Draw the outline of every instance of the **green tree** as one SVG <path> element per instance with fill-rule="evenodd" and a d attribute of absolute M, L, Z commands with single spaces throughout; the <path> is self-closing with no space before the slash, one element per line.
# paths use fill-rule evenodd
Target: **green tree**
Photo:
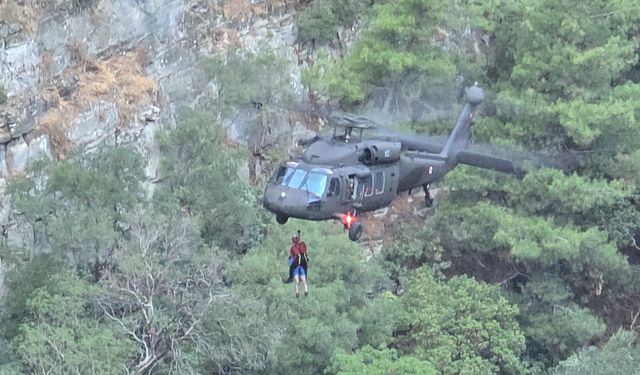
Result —
<path fill-rule="evenodd" d="M 312 43 L 315 45 L 327 44 L 336 38 L 341 27 L 349 27 L 354 23 L 360 14 L 364 12 L 369 2 L 362 0 L 349 0 L 345 1 L 335 0 L 314 0 L 305 10 L 297 14 L 298 36 L 299 43 Z"/>
<path fill-rule="evenodd" d="M 431 0 L 400 0 L 402 1 L 385 2 L 375 5 L 361 35 L 344 59 L 328 66 L 322 63 L 311 69 L 307 76 L 307 83 L 313 88 L 352 104 L 360 104 L 376 89 L 385 87 L 387 102 L 393 100 L 404 107 L 429 99 L 430 104 L 451 100 L 450 92 L 455 88 L 453 83 L 459 65 L 462 70 L 480 73 L 480 63 L 465 64 L 465 58 L 459 58 L 457 54 L 469 56 L 474 53 L 466 54 L 465 40 L 452 40 L 451 35 L 465 35 L 464 30 L 479 19 L 480 9 L 476 4 L 465 2 L 449 3 Z"/>
<path fill-rule="evenodd" d="M 68 271 L 50 277 L 48 284 L 33 291 L 26 303 L 32 314 L 20 327 L 20 332 L 14 342 L 19 357 L 27 373 L 43 373 L 58 374 L 81 373 L 120 374 L 129 366 L 133 349 L 132 342 L 118 332 L 111 323 L 100 318 L 92 304 L 97 292 L 96 288 Z"/>
<path fill-rule="evenodd" d="M 555 365 L 558 361 L 567 357 L 570 353 L 599 338 L 604 332 L 606 327 L 602 319 L 594 315 L 589 309 L 581 307 L 576 303 L 574 294 L 566 283 L 554 274 L 558 273 L 546 268 L 546 272 L 534 273 L 528 282 L 521 287 L 521 292 L 513 297 L 521 308 L 519 319 L 523 330 L 527 338 L 527 351 L 532 359 L 541 363 L 546 367 Z"/>
<path fill-rule="evenodd" d="M 244 293 L 236 288 L 223 299 L 224 303 L 218 304 L 213 308 L 208 310 L 202 321 L 203 329 L 211 345 L 206 354 L 200 357 L 197 365 L 202 373 L 218 368 L 218 373 L 239 374 L 259 374 L 270 373 L 266 370 L 269 365 L 274 348 L 282 338 L 280 333 L 285 322 L 281 319 L 269 319 L 272 315 L 272 304 L 280 302 L 257 298 L 251 293 Z"/>
<path fill-rule="evenodd" d="M 425 268 L 416 273 L 402 299 L 406 314 L 398 328 L 399 335 L 397 344 L 406 354 L 413 354 L 431 363 L 440 374 L 454 374 L 523 373 L 527 372 L 527 367 L 520 357 L 525 350 L 525 337 L 516 320 L 518 308 L 501 295 L 497 287 L 487 285 L 465 276 L 456 276 L 445 282 L 436 280 Z"/>
<path fill-rule="evenodd" d="M 582 350 L 563 361 L 553 370 L 553 375 L 597 375 L 632 374 L 637 373 L 640 368 L 640 349 L 636 346 L 637 335 L 633 332 L 620 330 L 614 334 L 600 350 L 590 347 Z"/>
<path fill-rule="evenodd" d="M 290 81 L 288 62 L 275 51 L 265 51 L 254 54 L 236 50 L 232 50 L 223 56 L 213 57 L 205 61 L 204 68 L 207 75 L 218 83 L 217 97 L 214 98 L 214 103 L 218 105 L 217 108 L 227 112 L 240 109 L 249 110 L 254 109 L 259 111 L 272 112 L 286 108 L 293 102 L 293 88 Z"/>
<path fill-rule="evenodd" d="M 390 229 L 391 234 L 394 240 L 384 244 L 380 252 L 384 260 L 383 265 L 388 275 L 396 284 L 396 288 L 406 285 L 408 280 L 411 276 L 412 271 L 425 265 L 429 265 L 438 271 L 448 268 L 449 264 L 444 258 L 444 249 L 439 241 L 440 237 L 433 226 L 431 221 L 427 219 L 426 221 L 415 223 L 401 223 Z"/>
<path fill-rule="evenodd" d="M 396 374 L 399 375 L 434 375 L 437 373 L 430 363 L 411 356 L 400 356 L 395 349 L 375 349 L 369 346 L 365 346 L 354 354 L 349 354 L 341 350 L 336 352 L 332 360 L 332 365 L 324 372 L 328 374 L 347 375 L 367 374 L 376 375 Z"/>
<path fill-rule="evenodd" d="M 285 121 L 295 98 L 294 87 L 291 82 L 291 69 L 290 62 L 278 51 L 263 51 L 254 54 L 238 50 L 232 50 L 223 55 L 210 58 L 203 63 L 205 71 L 209 77 L 217 83 L 217 92 L 211 103 L 206 103 L 205 108 L 211 107 L 214 112 L 219 112 L 227 118 L 233 118 L 235 129 L 241 139 L 246 142 L 253 155 L 264 154 L 271 148 L 281 143 L 280 137 L 285 136 L 279 133 L 279 124 Z M 249 173 L 255 173 L 252 167 Z"/>
<path fill-rule="evenodd" d="M 5 104 L 7 100 L 7 95 L 5 90 L 3 86 L 0 86 L 0 105 Z"/>
<path fill-rule="evenodd" d="M 129 211 L 144 198 L 142 187 L 143 175 L 143 164 L 140 155 L 128 148 L 116 148 L 104 147 L 85 155 L 79 150 L 73 152 L 65 161 L 55 162 L 42 160 L 33 164 L 28 168 L 26 176 L 17 177 L 11 180 L 8 190 L 15 208 L 22 214 L 34 229 L 36 239 L 41 239 L 36 243 L 36 247 L 53 249 L 59 259 L 69 260 L 74 264 L 90 272 L 96 281 L 100 278 L 102 270 L 113 262 L 114 251 L 118 241 L 122 236 L 122 229 L 119 224 L 124 213 Z M 24 249 L 32 253 L 36 249 Z"/>
<path fill-rule="evenodd" d="M 121 247 L 118 269 L 104 278 L 101 284 L 103 291 L 96 302 L 104 316 L 116 324 L 121 334 L 126 335 L 137 348 L 137 355 L 129 368 L 139 373 L 169 370 L 181 373 L 191 373 L 201 357 L 206 355 L 216 343 L 209 341 L 203 327 L 202 320 L 216 304 L 224 301 L 224 289 L 221 278 L 225 256 L 214 249 L 203 244 L 197 227 L 190 218 L 179 215 L 163 215 L 153 211 L 141 211 L 125 218 L 128 231 L 127 240 Z"/>
<path fill-rule="evenodd" d="M 625 157 L 636 152 L 640 134 L 634 125 L 639 108 L 637 102 L 631 99 L 640 89 L 638 82 L 631 73 L 637 66 L 638 40 L 633 37 L 640 15 L 629 10 L 634 8 L 631 2 L 604 3 L 600 1 L 554 3 L 546 0 L 533 1 L 522 8 L 518 2 L 507 0 L 488 5 L 487 13 L 494 43 L 490 75 L 498 90 L 498 117 L 481 125 L 483 136 L 517 139 L 524 143 L 553 144 L 592 150 L 582 156 L 591 175 L 618 176 L 631 160 Z M 618 159 L 617 163 L 611 163 L 612 159 Z"/>
<path fill-rule="evenodd" d="M 238 166 L 237 157 L 238 153 L 225 147 L 221 129 L 215 125 L 216 121 L 205 114 L 185 109 L 181 114 L 178 128 L 168 133 L 162 133 L 158 137 L 161 154 L 161 168 L 163 187 L 155 199 L 159 205 L 171 210 L 178 206 L 194 214 L 200 223 L 202 236 L 208 242 L 236 252 L 243 252 L 262 238 L 263 230 L 260 214 L 256 207 L 256 194 L 240 178 L 237 171 Z"/>
<path fill-rule="evenodd" d="M 340 232 L 334 223 L 308 223 L 294 220 L 283 226 L 271 227 L 269 236 L 263 243 L 240 260 L 237 265 L 229 270 L 227 277 L 233 284 L 233 290 L 243 295 L 245 300 L 256 300 L 266 305 L 266 316 L 261 309 L 245 319 L 257 326 L 269 327 L 275 340 L 267 353 L 263 352 L 266 359 L 264 372 L 272 374 L 286 374 L 294 372 L 304 374 L 316 374 L 328 366 L 335 349 L 353 350 L 366 343 L 377 346 L 391 343 L 391 335 L 398 306 L 397 300 L 389 295 L 379 295 L 388 285 L 380 268 L 374 260 L 366 262 L 359 246 L 344 239 L 344 234 Z M 302 238 L 307 244 L 309 251 L 309 296 L 295 299 L 292 285 L 283 285 L 281 277 L 288 274 L 287 258 L 292 234 L 295 229 L 302 229 Z M 264 331 L 259 330 L 258 340 L 264 343 Z"/>
<path fill-rule="evenodd" d="M 33 292 L 44 287 L 50 283 L 50 279 L 63 270 L 64 268 L 63 262 L 50 254 L 42 254 L 35 257 L 28 262 L 16 264 L 6 275 L 5 280 L 6 291 L 2 298 L 0 306 L 1 328 L 2 336 L 9 340 L 13 339 L 18 333 L 18 327 L 29 315 L 31 311 L 28 305 L 28 300 Z"/>

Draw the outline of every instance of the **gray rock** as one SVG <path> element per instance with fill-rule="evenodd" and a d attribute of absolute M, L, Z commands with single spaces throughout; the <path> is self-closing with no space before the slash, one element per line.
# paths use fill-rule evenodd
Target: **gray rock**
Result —
<path fill-rule="evenodd" d="M 139 114 L 138 117 L 139 120 L 145 122 L 153 122 L 157 121 L 160 117 L 160 108 L 156 106 L 152 105 L 146 109 Z"/>
<path fill-rule="evenodd" d="M 7 146 L 5 145 L 0 145 L 0 196 L 4 196 L 4 188 L 6 184 L 6 180 L 5 179 L 9 176 L 7 163 L 6 160 L 6 152 Z"/>
<path fill-rule="evenodd" d="M 152 123 L 145 127 L 142 135 L 144 145 L 146 145 L 145 154 L 148 161 L 145 171 L 146 181 L 142 184 L 149 197 L 152 195 L 155 189 L 155 183 L 159 177 L 158 172 L 160 164 L 160 152 L 156 140 L 156 134 L 160 127 L 159 123 Z"/>
<path fill-rule="evenodd" d="M 45 158 L 52 159 L 52 154 L 49 142 L 49 138 L 45 133 L 32 140 L 29 144 L 29 161 L 35 160 L 39 158 Z"/>
<path fill-rule="evenodd" d="M 23 171 L 30 162 L 42 157 L 51 158 L 51 151 L 47 135 L 40 135 L 27 144 L 23 137 L 13 141 L 6 145 L 6 152 L 4 145 L 0 149 L 0 177 L 7 177 L 13 174 Z"/>
<path fill-rule="evenodd" d="M 10 218 L 11 208 L 10 199 L 8 196 L 4 196 L 0 201 L 0 226 L 7 226 L 10 222 Z M 0 177 L 0 191 L 4 192 L 6 185 L 6 180 Z"/>
<path fill-rule="evenodd" d="M 6 128 L 0 128 L 0 144 L 4 144 L 8 143 L 11 139 L 11 135 L 9 132 L 8 128 L 4 127 Z"/>
<path fill-rule="evenodd" d="M 0 83 L 7 89 L 7 94 L 11 97 L 23 92 L 33 90 L 38 85 L 40 54 L 36 42 L 32 39 L 20 43 L 8 46 L 4 49 L 0 49 Z"/>
<path fill-rule="evenodd" d="M 6 157 L 7 167 L 9 174 L 14 174 L 24 170 L 27 165 L 29 161 L 29 145 L 21 138 L 16 140 L 9 143 L 6 150 Z"/>
<path fill-rule="evenodd" d="M 10 222 L 5 228 L 5 245 L 10 248 L 30 250 L 35 249 L 35 239 L 32 225 L 21 215 L 17 214 L 17 211 L 12 211 Z"/>
<path fill-rule="evenodd" d="M 29 133 L 37 127 L 37 124 L 32 117 L 27 117 L 25 116 L 18 120 L 17 122 L 9 124 L 9 131 L 12 139 L 18 138 Z"/>
<path fill-rule="evenodd" d="M 69 134 L 69 139 L 73 144 L 84 147 L 89 151 L 102 144 L 108 144 L 115 145 L 116 141 L 116 129 L 118 121 L 118 111 L 115 103 L 111 102 L 99 102 L 86 112 L 78 116 L 73 124 Z"/>

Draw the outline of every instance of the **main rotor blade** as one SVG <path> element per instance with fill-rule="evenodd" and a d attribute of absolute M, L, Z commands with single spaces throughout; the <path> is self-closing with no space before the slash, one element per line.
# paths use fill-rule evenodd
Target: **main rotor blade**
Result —
<path fill-rule="evenodd" d="M 411 150 L 433 153 L 440 153 L 446 143 L 447 137 L 445 136 L 432 136 L 412 134 L 405 134 L 399 131 L 381 128 L 376 128 L 373 138 L 389 141 L 397 141 L 402 143 L 404 148 Z"/>

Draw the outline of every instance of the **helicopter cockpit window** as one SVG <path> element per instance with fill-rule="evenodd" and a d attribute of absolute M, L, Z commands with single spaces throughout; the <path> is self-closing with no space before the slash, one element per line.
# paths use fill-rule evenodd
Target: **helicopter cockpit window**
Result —
<path fill-rule="evenodd" d="M 310 172 L 307 178 L 302 187 L 302 189 L 314 194 L 320 197 L 324 192 L 326 187 L 327 179 L 327 175 L 320 173 L 314 172 Z"/>
<path fill-rule="evenodd" d="M 286 166 L 280 166 L 276 173 L 275 179 L 275 183 L 279 183 L 284 186 L 285 185 L 287 185 L 287 183 L 290 177 L 294 170 L 293 168 Z"/>
<path fill-rule="evenodd" d="M 338 178 L 337 177 L 333 177 L 330 181 L 327 196 L 335 196 L 339 195 L 340 189 L 340 182 Z"/>
<path fill-rule="evenodd" d="M 302 183 L 307 175 L 307 171 L 301 170 L 302 169 L 297 169 L 292 173 L 287 184 L 286 185 L 291 188 L 297 189 L 301 187 Z"/>

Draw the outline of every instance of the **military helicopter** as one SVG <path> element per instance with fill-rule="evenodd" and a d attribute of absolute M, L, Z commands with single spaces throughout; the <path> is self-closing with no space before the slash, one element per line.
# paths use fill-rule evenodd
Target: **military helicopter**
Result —
<path fill-rule="evenodd" d="M 484 90 L 475 84 L 466 89 L 466 102 L 454 128 L 444 142 L 426 142 L 418 137 L 386 136 L 363 138 L 362 131 L 374 128 L 373 124 L 349 120 L 333 124 L 333 136 L 317 136 L 301 143 L 305 148 L 301 156 L 280 164 L 268 182 L 264 192 L 263 204 L 266 209 L 275 213 L 278 224 L 285 224 L 290 217 L 316 221 L 334 219 L 339 220 L 348 232 L 349 240 L 356 241 L 361 238 L 363 231 L 362 223 L 357 219 L 360 213 L 371 211 L 387 206 L 401 193 L 419 187 L 425 189 L 425 206 L 430 207 L 433 201 L 429 192 L 429 185 L 440 179 L 459 164 L 464 164 L 518 175 L 519 171 L 511 160 L 473 152 L 467 149 L 475 111 L 484 100 Z"/>

